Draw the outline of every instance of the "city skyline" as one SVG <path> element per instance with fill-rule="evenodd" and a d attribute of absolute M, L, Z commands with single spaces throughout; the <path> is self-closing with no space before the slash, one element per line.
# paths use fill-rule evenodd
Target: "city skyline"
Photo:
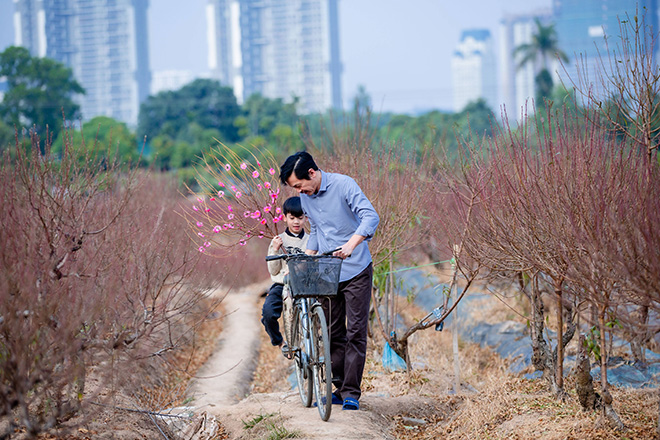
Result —
<path fill-rule="evenodd" d="M 353 97 L 361 85 L 365 87 L 375 111 L 389 111 L 414 114 L 436 109 L 444 111 L 456 111 L 452 98 L 451 55 L 460 42 L 460 35 L 467 30 L 484 29 L 490 31 L 496 52 L 501 51 L 502 25 L 504 18 L 519 15 L 531 16 L 541 11 L 551 12 L 553 0 L 513 0 L 488 2 L 473 0 L 467 0 L 460 5 L 443 5 L 439 2 L 430 0 L 412 0 L 403 8 L 393 0 L 339 0 L 340 57 L 343 68 L 341 89 L 344 109 L 349 109 Z M 149 2 L 148 16 L 150 67 L 154 76 L 164 71 L 189 71 L 192 78 L 209 76 L 206 15 L 209 0 L 190 0 L 184 9 L 176 0 L 153 0 Z M 13 0 L 0 0 L 0 50 L 13 43 L 7 29 L 8 15 L 13 9 Z M 502 61 L 498 59 L 497 104 L 493 110 L 498 113 L 498 105 L 506 100 L 506 86 L 501 69 Z"/>
<path fill-rule="evenodd" d="M 452 111 L 451 56 L 464 29 L 485 28 L 491 32 L 494 47 L 498 47 L 500 22 L 506 14 L 530 13 L 539 9 L 550 9 L 551 0 L 467 0 L 458 5 L 445 5 L 436 0 L 412 0 L 403 7 L 396 0 L 339 0 L 340 59 L 343 65 L 342 85 L 344 109 L 348 109 L 359 85 L 364 85 L 371 96 L 375 111 L 391 111 L 401 113 L 416 113 L 434 109 Z M 168 70 L 190 70 L 199 75 L 208 74 L 205 17 L 206 0 L 190 0 L 185 11 L 180 8 L 176 0 L 159 0 L 150 2 L 151 67 L 153 71 Z"/>
<path fill-rule="evenodd" d="M 375 111 L 389 111 L 414 114 L 434 109 L 452 111 L 451 56 L 464 29 L 487 28 L 493 37 L 493 47 L 498 47 L 500 21 L 506 14 L 527 13 L 550 8 L 552 0 L 467 0 L 456 5 L 445 5 L 435 0 L 412 0 L 403 7 L 394 0 L 339 0 L 340 57 L 343 67 L 341 83 L 343 108 L 347 109 L 361 84 L 370 95 Z M 152 72 L 189 70 L 194 77 L 209 76 L 206 18 L 207 0 L 190 0 L 184 5 L 178 0 L 153 0 L 149 2 L 148 17 L 150 66 Z M 13 0 L 0 0 L 0 14 L 4 15 L 13 11 Z M 0 34 L 0 49 L 12 44 L 5 29 Z M 501 79 L 497 78 L 498 92 L 502 90 Z M 0 22 L 6 22 L 6 15 Z"/>

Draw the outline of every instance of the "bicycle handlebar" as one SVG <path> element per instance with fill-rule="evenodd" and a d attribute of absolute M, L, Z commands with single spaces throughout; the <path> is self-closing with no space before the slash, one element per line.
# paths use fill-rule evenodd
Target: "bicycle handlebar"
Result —
<path fill-rule="evenodd" d="M 295 254 L 290 254 L 270 255 L 265 257 L 266 262 L 267 261 L 272 261 L 282 259 L 287 259 L 296 256 L 306 255 L 307 256 L 314 256 L 302 253 L 297 253 Z M 317 256 L 330 256 L 335 252 L 341 249 L 342 248 L 338 248 L 333 250 L 325 252 L 321 254 L 317 254 Z"/>

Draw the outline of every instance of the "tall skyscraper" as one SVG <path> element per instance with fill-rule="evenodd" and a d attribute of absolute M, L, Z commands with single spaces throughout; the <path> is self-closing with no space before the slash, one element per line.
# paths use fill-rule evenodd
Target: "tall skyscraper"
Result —
<path fill-rule="evenodd" d="M 546 26 L 552 19 L 550 11 L 537 11 L 531 13 L 505 16 L 501 21 L 500 32 L 499 67 L 500 81 L 501 85 L 499 102 L 504 105 L 507 118 L 512 122 L 518 120 L 523 112 L 533 113 L 532 101 L 535 96 L 535 77 L 540 67 L 529 64 L 520 66 L 520 56 L 515 55 L 516 47 L 532 42 L 532 36 L 536 30 L 536 18 Z M 551 60 L 549 68 L 552 75 L 556 69 L 556 63 Z M 495 113 L 499 117 L 501 113 L 500 109 L 495 109 Z"/>
<path fill-rule="evenodd" d="M 85 121 L 99 115 L 108 116 L 132 125 L 137 123 L 140 102 L 149 95 L 151 76 L 149 66 L 147 23 L 148 0 L 106 0 L 102 2 L 85 0 L 14 0 L 15 44 L 26 47 L 34 56 L 54 58 L 72 68 L 75 77 L 87 93 L 79 99 Z"/>
<path fill-rule="evenodd" d="M 483 29 L 473 29 L 462 32 L 460 41 L 452 57 L 451 64 L 452 71 L 453 103 L 454 111 L 460 111 L 470 102 L 482 98 L 486 101 L 490 108 L 495 110 L 497 102 L 496 70 L 495 59 L 490 31 Z"/>
<path fill-rule="evenodd" d="M 609 65 L 606 43 L 606 38 L 610 51 L 621 45 L 621 36 L 619 20 L 626 21 L 633 21 L 636 15 L 645 20 L 645 25 L 653 29 L 656 37 L 658 33 L 658 13 L 657 0 L 553 0 L 553 11 L 555 26 L 558 36 L 560 48 L 567 54 L 571 61 L 565 68 L 560 70 L 559 74 L 569 88 L 578 78 L 578 73 L 582 74 L 587 71 L 586 82 L 592 82 L 595 92 L 600 91 L 601 85 L 597 78 L 597 73 L 601 67 L 599 57 L 603 59 L 605 65 Z M 634 38 L 633 33 L 628 36 Z"/>
<path fill-rule="evenodd" d="M 213 76 L 234 89 L 237 99 L 241 102 L 252 94 L 259 93 L 270 98 L 281 98 L 289 102 L 294 96 L 300 99 L 299 109 L 303 112 L 322 112 L 329 108 L 341 108 L 341 65 L 339 51 L 338 11 L 337 0 L 209 0 L 207 6 L 209 65 Z"/>
<path fill-rule="evenodd" d="M 12 45 L 14 36 L 13 27 L 13 3 L 6 1 L 0 1 L 0 53 L 8 47 Z M 3 96 L 7 88 L 7 81 L 0 77 L 0 102 L 3 98 Z"/>

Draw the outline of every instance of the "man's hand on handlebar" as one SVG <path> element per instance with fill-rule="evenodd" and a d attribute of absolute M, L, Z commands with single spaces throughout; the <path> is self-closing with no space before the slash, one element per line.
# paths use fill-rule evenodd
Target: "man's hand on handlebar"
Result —
<path fill-rule="evenodd" d="M 346 243 L 334 252 L 333 255 L 339 257 L 343 259 L 350 257 L 354 249 L 354 248 L 349 245 L 349 243 Z"/>
<path fill-rule="evenodd" d="M 343 245 L 332 254 L 335 256 L 337 256 L 343 259 L 350 257 L 355 248 L 363 241 L 364 241 L 365 237 L 357 234 L 351 237 L 348 242 Z"/>

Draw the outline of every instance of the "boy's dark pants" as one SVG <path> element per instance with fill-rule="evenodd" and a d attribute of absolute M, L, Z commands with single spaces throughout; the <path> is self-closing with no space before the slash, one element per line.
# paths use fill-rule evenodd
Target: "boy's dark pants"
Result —
<path fill-rule="evenodd" d="M 328 313 L 328 301 L 323 301 L 325 313 L 328 317 L 330 329 L 332 373 L 333 379 L 337 378 L 335 385 L 342 399 L 350 398 L 359 399 L 361 395 L 361 383 L 366 357 L 368 324 L 373 272 L 372 263 L 360 273 L 350 280 L 339 282 L 338 295 L 330 301 L 330 309 Z"/>
<path fill-rule="evenodd" d="M 283 338 L 279 328 L 278 320 L 282 314 L 283 304 L 282 293 L 283 289 L 283 285 L 275 282 L 271 287 L 262 308 L 262 317 L 261 321 L 270 339 L 273 346 L 278 346 L 283 342 Z"/>

